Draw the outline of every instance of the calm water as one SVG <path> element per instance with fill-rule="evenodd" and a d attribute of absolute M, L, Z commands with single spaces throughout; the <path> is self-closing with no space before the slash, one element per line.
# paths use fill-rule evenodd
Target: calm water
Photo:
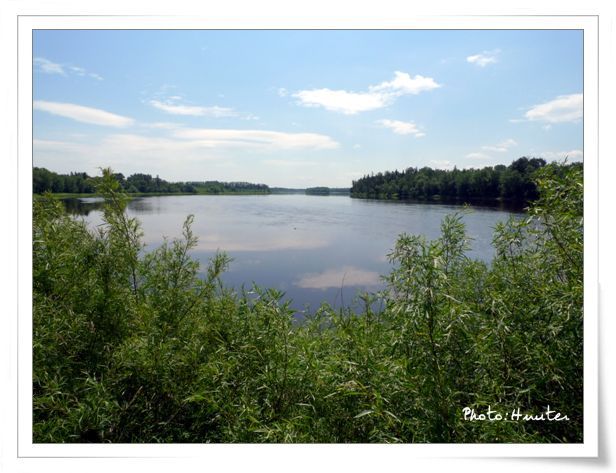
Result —
<path fill-rule="evenodd" d="M 204 264 L 219 250 L 225 251 L 234 259 L 223 279 L 229 285 L 250 289 L 253 281 L 263 287 L 273 287 L 282 290 L 296 309 L 315 308 L 324 300 L 337 307 L 351 305 L 359 290 L 377 291 L 383 287 L 380 277 L 392 269 L 386 258 L 400 233 L 422 234 L 431 239 L 438 237 L 441 220 L 446 215 L 462 208 L 458 206 L 437 204 L 394 202 L 352 199 L 347 196 L 268 195 L 264 196 L 161 196 L 137 198 L 129 203 L 128 214 L 141 220 L 146 246 L 153 249 L 165 238 L 181 237 L 182 224 L 188 214 L 194 214 L 193 232 L 200 240 L 192 254 Z M 467 232 L 474 239 L 469 256 L 488 261 L 494 256 L 491 244 L 493 228 L 497 222 L 506 220 L 511 213 L 499 209 L 474 206 L 471 212 L 464 216 Z M 84 217 L 90 223 L 95 225 L 101 223 L 100 199 L 88 198 L 65 201 L 69 210 Z"/>

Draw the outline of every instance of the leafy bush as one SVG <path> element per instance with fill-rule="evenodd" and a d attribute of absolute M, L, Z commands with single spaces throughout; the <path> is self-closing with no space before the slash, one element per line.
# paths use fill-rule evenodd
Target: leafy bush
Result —
<path fill-rule="evenodd" d="M 385 292 L 361 295 L 365 308 L 361 313 L 333 309 L 325 303 L 300 324 L 279 291 L 257 288 L 241 295 L 221 285 L 220 276 L 230 262 L 226 254 L 215 255 L 201 275 L 199 263 L 189 255 L 197 240 L 191 231 L 192 215 L 185 220 L 182 237 L 145 254 L 138 222 L 125 216 L 126 201 L 111 170 L 105 170 L 96 190 L 105 196 L 104 225 L 94 230 L 66 214 L 59 203 L 48 197 L 34 202 L 33 269 L 33 340 L 34 442 L 582 442 L 583 418 L 583 205 L 582 170 L 580 165 L 546 165 L 535 174 L 540 196 L 525 216 L 499 225 L 494 234 L 495 257 L 490 266 L 467 257 L 468 242 L 461 213 L 444 218 L 440 239 L 429 241 L 417 236 L 401 235 L 389 257 L 392 264 Z M 464 420 L 463 408 L 541 413 L 547 406 L 570 417 L 564 422 L 516 421 L 480 422 Z M 382 300 L 383 310 L 373 311 L 375 300 Z"/>

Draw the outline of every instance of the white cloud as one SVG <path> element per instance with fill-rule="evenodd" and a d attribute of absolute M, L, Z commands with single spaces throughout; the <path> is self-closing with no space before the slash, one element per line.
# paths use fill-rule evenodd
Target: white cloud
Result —
<path fill-rule="evenodd" d="M 380 284 L 380 275 L 376 272 L 365 270 L 351 266 L 347 266 L 340 268 L 328 269 L 320 273 L 309 273 L 302 276 L 294 285 L 302 288 L 319 289 L 338 288 L 352 286 L 376 286 Z"/>
<path fill-rule="evenodd" d="M 315 161 L 304 161 L 306 160 L 299 161 L 295 160 L 273 159 L 269 159 L 267 160 L 263 160 L 262 163 L 268 165 L 274 166 L 291 167 L 314 166 L 318 165 L 319 163 Z"/>
<path fill-rule="evenodd" d="M 229 180 L 255 180 L 279 179 L 279 185 L 298 177 L 297 169 L 302 169 L 301 175 L 306 175 L 305 171 L 314 170 L 312 180 L 324 176 L 317 163 L 298 155 L 296 159 L 286 159 L 289 149 L 296 151 L 325 149 L 337 147 L 337 143 L 327 136 L 305 133 L 297 134 L 248 130 L 167 130 L 163 127 L 164 136 L 153 136 L 149 133 L 112 133 L 101 138 L 56 141 L 41 139 L 34 139 L 33 154 L 35 165 L 49 168 L 58 172 L 81 171 L 96 173 L 98 168 L 110 166 L 125 173 L 141 172 L 146 171 L 151 174 L 159 173 L 172 180 L 189 180 L 204 172 L 204 165 L 210 174 L 214 168 L 220 173 L 218 179 Z M 250 160 L 246 152 L 238 153 L 238 151 L 266 151 L 268 162 Z M 232 163 L 237 169 L 234 177 L 220 167 Z"/>
<path fill-rule="evenodd" d="M 286 97 L 288 94 L 288 92 L 286 88 L 278 88 L 278 90 L 277 92 L 280 97 Z"/>
<path fill-rule="evenodd" d="M 402 135 L 413 135 L 416 137 L 420 137 L 425 136 L 425 133 L 421 132 L 413 122 L 405 122 L 397 120 L 382 119 L 375 122 L 385 127 L 391 129 L 394 133 Z"/>
<path fill-rule="evenodd" d="M 481 53 L 469 56 L 466 59 L 468 63 L 474 64 L 480 67 L 485 67 L 486 65 L 495 63 L 499 60 L 497 57 L 501 50 L 494 50 L 492 51 L 484 51 Z"/>
<path fill-rule="evenodd" d="M 448 170 L 452 169 L 455 165 L 452 161 L 448 160 L 431 160 L 429 163 L 430 166 L 436 169 L 443 169 Z"/>
<path fill-rule="evenodd" d="M 141 123 L 140 126 L 147 128 L 160 129 L 173 130 L 181 127 L 183 125 L 177 124 L 179 123 L 165 122 L 154 122 L 152 123 Z"/>
<path fill-rule="evenodd" d="M 86 71 L 84 68 L 71 65 L 65 65 L 53 62 L 45 58 L 37 57 L 33 61 L 36 70 L 43 73 L 50 74 L 56 74 L 68 77 L 69 75 L 76 75 L 80 77 L 90 77 L 99 80 L 103 80 L 103 78 L 98 74 Z"/>
<path fill-rule="evenodd" d="M 286 148 L 275 145 L 256 145 L 252 143 L 234 143 L 224 142 L 216 144 L 208 140 L 179 138 L 175 137 L 172 131 L 161 130 L 161 136 L 136 127 L 129 130 L 111 129 L 110 135 L 99 137 L 99 133 L 78 139 L 67 136 L 61 138 L 47 137 L 35 140 L 33 151 L 34 165 L 47 168 L 57 172 L 84 171 L 91 175 L 99 175 L 99 167 L 109 167 L 126 175 L 141 172 L 160 176 L 170 181 L 208 180 L 261 182 L 273 186 L 302 188 L 318 185 L 327 185 L 331 187 L 349 187 L 352 178 L 358 177 L 348 173 L 356 168 L 347 160 L 342 160 L 337 168 L 330 168 L 331 152 L 322 153 L 312 148 Z M 278 241 L 273 234 L 270 242 L 272 249 L 287 247 L 300 248 L 297 232 L 293 232 L 283 241 Z M 315 236 L 311 233 L 301 245 L 323 245 L 328 242 L 315 242 Z M 222 248 L 231 243 L 235 249 L 242 247 L 240 242 L 225 242 L 214 247 Z M 247 241 L 245 245 L 254 246 L 253 242 Z"/>
<path fill-rule="evenodd" d="M 170 114 L 176 115 L 193 116 L 229 117 L 233 116 L 237 116 L 237 112 L 230 108 L 215 106 L 208 107 L 187 105 L 177 104 L 170 100 L 164 102 L 157 100 L 150 100 L 149 104 L 158 109 Z"/>
<path fill-rule="evenodd" d="M 338 112 L 349 115 L 381 108 L 387 105 L 387 97 L 379 93 L 361 93 L 349 92 L 342 90 L 333 90 L 325 88 L 323 89 L 317 89 L 300 91 L 292 96 L 299 99 L 301 105 L 308 107 L 322 107 L 330 111 Z"/>
<path fill-rule="evenodd" d="M 34 58 L 33 63 L 35 67 L 38 71 L 49 74 L 56 74 L 65 76 L 67 75 L 62 65 L 53 62 L 47 59 L 40 57 L 36 57 L 38 58 Z"/>
<path fill-rule="evenodd" d="M 91 77 L 98 80 L 103 80 L 103 78 L 99 75 L 95 73 L 91 73 L 80 67 L 74 66 L 69 66 L 69 69 L 77 75 L 81 77 L 85 77 L 86 76 Z"/>
<path fill-rule="evenodd" d="M 82 152 L 89 149 L 87 144 L 63 141 L 51 140 L 33 139 L 32 143 L 33 145 L 33 149 L 37 151 L 42 151 L 63 153 L 70 152 Z"/>
<path fill-rule="evenodd" d="M 105 148 L 116 149 L 124 149 L 127 154 L 138 153 L 148 153 L 152 152 L 156 153 L 175 152 L 187 151 L 192 149 L 205 148 L 209 148 L 212 146 L 196 141 L 187 141 L 170 138 L 145 136 L 134 134 L 114 134 L 106 136 L 101 145 Z"/>
<path fill-rule="evenodd" d="M 473 152 L 466 155 L 465 154 L 465 158 L 470 159 L 480 159 L 478 160 L 490 159 L 490 156 L 487 155 L 483 153 L 475 152 Z"/>
<path fill-rule="evenodd" d="M 338 143 L 329 136 L 312 133 L 290 133 L 274 131 L 258 130 L 216 129 L 181 129 L 174 132 L 174 137 L 200 142 L 203 146 L 222 147 L 229 147 L 279 149 L 334 149 L 339 147 Z"/>
<path fill-rule="evenodd" d="M 35 165 L 45 167 L 58 172 L 81 171 L 97 174 L 99 167 L 108 167 L 125 173 L 146 172 L 153 174 L 159 173 L 177 180 L 188 180 L 203 168 L 204 162 L 211 163 L 218 162 L 225 157 L 213 149 L 201 146 L 200 143 L 161 137 L 144 136 L 136 134 L 111 134 L 102 138 L 79 143 L 64 141 L 34 140 L 33 151 Z M 177 165 L 179 156 L 182 160 L 182 166 Z"/>
<path fill-rule="evenodd" d="M 550 124 L 554 123 L 573 122 L 580 121 L 583 117 L 583 93 L 564 95 L 559 96 L 552 100 L 545 103 L 539 104 L 532 107 L 524 114 L 527 121 L 542 121 Z"/>
<path fill-rule="evenodd" d="M 393 102 L 397 98 L 404 95 L 414 95 L 441 87 L 433 78 L 417 75 L 413 78 L 407 73 L 396 71 L 393 80 L 383 82 L 375 86 L 370 86 L 366 92 L 355 92 L 343 90 L 334 90 L 327 88 L 303 90 L 292 95 L 298 99 L 300 105 L 308 107 L 322 107 L 327 110 L 350 115 L 385 107 Z"/>
<path fill-rule="evenodd" d="M 44 111 L 52 114 L 75 120 L 80 122 L 105 126 L 120 127 L 130 126 L 134 123 L 133 119 L 108 112 L 103 110 L 74 104 L 44 101 L 37 100 L 33 102 L 33 108 L 36 110 Z"/>
<path fill-rule="evenodd" d="M 66 173 L 74 171 L 85 171 L 92 175 L 98 173 L 97 167 L 104 167 L 113 164 L 105 160 L 101 160 L 95 163 L 92 162 L 95 155 L 101 150 L 87 142 L 75 142 L 54 140 L 32 139 L 34 166 L 44 167 L 57 172 Z"/>
<path fill-rule="evenodd" d="M 432 90 L 441 87 L 441 85 L 435 82 L 432 78 L 419 75 L 412 77 L 407 73 L 396 71 L 395 74 L 395 78 L 391 81 L 382 83 L 376 86 L 370 86 L 370 92 L 380 92 L 397 96 L 409 94 L 416 95 L 422 92 Z"/>
<path fill-rule="evenodd" d="M 510 138 L 509 138 L 495 145 L 482 146 L 482 149 L 489 151 L 498 152 L 503 153 L 501 152 L 506 152 L 512 147 L 517 145 L 516 141 Z"/>
<path fill-rule="evenodd" d="M 568 151 L 546 151 L 538 153 L 537 155 L 549 161 L 561 161 L 566 158 L 570 161 L 578 161 L 583 159 L 583 151 L 579 149 L 575 149 Z"/>

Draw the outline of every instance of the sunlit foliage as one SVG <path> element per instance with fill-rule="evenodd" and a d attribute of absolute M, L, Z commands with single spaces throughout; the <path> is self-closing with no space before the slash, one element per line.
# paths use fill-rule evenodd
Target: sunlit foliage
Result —
<path fill-rule="evenodd" d="M 94 230 L 66 214 L 60 203 L 51 198 L 34 201 L 33 262 L 33 442 L 582 442 L 583 408 L 583 177 L 580 165 L 545 165 L 534 176 L 541 195 L 523 217 L 499 225 L 494 232 L 495 257 L 490 265 L 470 259 L 462 212 L 443 219 L 440 238 L 430 242 L 419 236 L 401 234 L 389 256 L 392 266 L 385 292 L 360 296 L 365 309 L 359 313 L 323 305 L 300 323 L 279 291 L 259 288 L 238 295 L 219 281 L 230 257 L 220 253 L 203 269 L 190 253 L 198 238 L 191 232 L 192 215 L 184 221 L 183 236 L 146 254 L 142 245 L 139 222 L 125 215 L 126 198 L 111 170 L 104 170 L 96 191 L 105 196 L 104 224 Z M 485 422 L 464 420 L 463 408 L 540 413 L 548 406 L 568 416 L 568 421 L 513 421 Z"/>

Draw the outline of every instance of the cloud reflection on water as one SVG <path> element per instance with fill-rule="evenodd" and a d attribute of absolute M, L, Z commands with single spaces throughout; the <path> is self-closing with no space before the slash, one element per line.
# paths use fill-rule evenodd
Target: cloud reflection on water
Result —
<path fill-rule="evenodd" d="M 318 289 L 338 288 L 348 286 L 378 286 L 381 284 L 380 275 L 375 272 L 366 270 L 352 266 L 346 266 L 339 268 L 331 268 L 319 273 L 306 273 L 302 275 L 295 285 L 301 288 Z"/>
<path fill-rule="evenodd" d="M 256 238 L 249 234 L 244 236 L 240 235 L 233 236 L 217 234 L 209 234 L 200 237 L 196 249 L 203 251 L 214 251 L 218 250 L 228 252 L 247 252 L 270 251 L 295 250 L 309 250 L 323 248 L 328 246 L 328 241 L 313 235 L 305 237 L 298 235 L 271 235 L 267 238 Z"/>

